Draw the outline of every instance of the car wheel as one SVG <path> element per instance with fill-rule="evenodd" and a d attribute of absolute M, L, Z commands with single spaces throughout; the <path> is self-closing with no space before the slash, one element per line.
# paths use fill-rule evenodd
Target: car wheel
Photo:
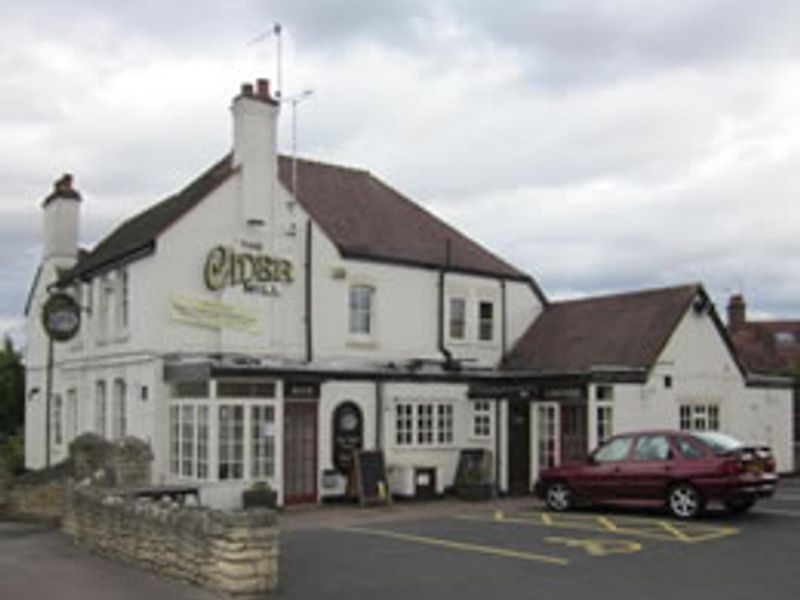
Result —
<path fill-rule="evenodd" d="M 756 501 L 748 499 L 739 499 L 737 500 L 730 500 L 725 503 L 725 505 L 728 511 L 734 514 L 742 514 L 746 512 L 753 507 Z"/>
<path fill-rule="evenodd" d="M 667 499 L 667 505 L 670 512 L 674 517 L 681 519 L 692 519 L 699 515 L 703 509 L 703 501 L 701 496 L 697 489 L 692 485 L 688 483 L 679 483 L 670 488 Z"/>
<path fill-rule="evenodd" d="M 553 482 L 548 485 L 546 489 L 546 503 L 549 509 L 558 512 L 562 512 L 568 510 L 573 507 L 573 495 L 572 491 L 566 483 L 562 482 Z"/>

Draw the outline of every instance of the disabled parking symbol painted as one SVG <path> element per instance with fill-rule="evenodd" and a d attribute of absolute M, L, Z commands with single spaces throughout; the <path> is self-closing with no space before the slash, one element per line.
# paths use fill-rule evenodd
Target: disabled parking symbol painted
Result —
<path fill-rule="evenodd" d="M 556 544 L 562 544 L 571 548 L 583 548 L 589 555 L 597 557 L 606 556 L 616 554 L 627 554 L 641 551 L 642 547 L 640 543 L 628 540 L 612 539 L 580 539 L 560 537 L 546 537 L 545 541 Z"/>

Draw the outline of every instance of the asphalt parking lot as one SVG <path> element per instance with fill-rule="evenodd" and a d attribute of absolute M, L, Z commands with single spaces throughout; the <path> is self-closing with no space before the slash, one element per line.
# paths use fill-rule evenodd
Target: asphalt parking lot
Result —
<path fill-rule="evenodd" d="M 557 598 L 561 600 L 594 598 L 651 599 L 682 597 L 707 599 L 800 598 L 800 479 L 784 481 L 776 498 L 756 506 L 752 513 L 734 518 L 719 511 L 694 522 L 678 522 L 661 513 L 586 511 L 557 515 L 543 511 L 535 502 L 513 503 L 507 506 L 454 505 L 451 512 L 419 519 L 374 520 L 283 532 L 282 598 L 413 598 L 418 599 Z"/>
<path fill-rule="evenodd" d="M 280 518 L 282 531 L 281 588 L 277 598 L 419 599 L 556 598 L 562 599 L 613 598 L 617 600 L 685 597 L 706 599 L 797 598 L 800 594 L 800 479 L 784 480 L 775 498 L 757 505 L 751 514 L 735 517 L 713 512 L 700 520 L 680 523 L 659 512 L 582 511 L 559 515 L 543 511 L 540 504 L 528 498 L 477 504 L 449 501 L 368 509 L 338 507 L 284 512 Z M 135 599 L 206 600 L 216 597 L 198 588 L 158 577 L 140 569 L 88 554 L 70 544 L 68 538 L 46 526 L 0 521 L 0 599 L 119 600 Z"/>

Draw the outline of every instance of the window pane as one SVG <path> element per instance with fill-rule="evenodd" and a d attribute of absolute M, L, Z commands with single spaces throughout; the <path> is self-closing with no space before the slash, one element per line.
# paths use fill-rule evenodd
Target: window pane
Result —
<path fill-rule="evenodd" d="M 483 341 L 490 341 L 493 339 L 494 327 L 494 321 L 493 317 L 494 307 L 493 303 L 489 302 L 481 302 L 479 305 L 479 339 Z"/>
<path fill-rule="evenodd" d="M 455 339 L 464 339 L 466 326 L 466 302 L 464 298 L 455 297 L 450 299 L 449 332 L 450 338 Z"/>
<path fill-rule="evenodd" d="M 372 333 L 372 308 L 373 288 L 366 286 L 351 286 L 349 293 L 349 332 L 353 334 L 368 335 Z"/>
<path fill-rule="evenodd" d="M 274 476 L 275 433 L 274 428 L 274 406 L 253 406 L 251 410 L 251 417 L 250 421 L 252 450 L 251 477 L 256 480 Z"/>
<path fill-rule="evenodd" d="M 628 455 L 632 441 L 630 437 L 624 437 L 612 440 L 595 452 L 594 459 L 599 462 L 611 462 L 624 460 Z"/>
<path fill-rule="evenodd" d="M 218 474 L 220 480 L 243 479 L 244 426 L 244 407 L 240 405 L 224 405 L 219 407 L 219 457 Z"/>
<path fill-rule="evenodd" d="M 634 459 L 645 461 L 659 461 L 668 460 L 670 456 L 670 448 L 669 443 L 666 437 L 661 435 L 655 435 L 653 436 L 643 436 L 638 439 L 634 451 Z"/>

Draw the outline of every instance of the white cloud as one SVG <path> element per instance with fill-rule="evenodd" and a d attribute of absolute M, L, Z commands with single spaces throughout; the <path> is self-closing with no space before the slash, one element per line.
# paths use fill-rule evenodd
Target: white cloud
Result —
<path fill-rule="evenodd" d="M 60 172 L 72 171 L 84 196 L 83 240 L 93 243 L 118 220 L 182 187 L 230 148 L 229 102 L 240 81 L 275 72 L 275 40 L 247 43 L 278 20 L 284 24 L 284 76 L 288 91 L 312 87 L 316 93 L 298 108 L 301 153 L 369 169 L 537 277 L 548 293 L 574 295 L 703 279 L 720 304 L 729 290 L 745 289 L 751 308 L 770 314 L 798 315 L 798 208 L 800 153 L 800 66 L 794 29 L 800 9 L 794 2 L 742 3 L 613 0 L 507 3 L 501 12 L 485 3 L 350 0 L 306 2 L 196 2 L 191 9 L 147 1 L 109 10 L 106 3 L 81 0 L 69 4 L 44 2 L 0 7 L 5 26 L 0 50 L 0 250 L 14 258 L 1 264 L 0 319 L 17 322 L 38 253 L 39 202 Z M 287 111 L 281 134 L 281 147 L 289 148 Z"/>

